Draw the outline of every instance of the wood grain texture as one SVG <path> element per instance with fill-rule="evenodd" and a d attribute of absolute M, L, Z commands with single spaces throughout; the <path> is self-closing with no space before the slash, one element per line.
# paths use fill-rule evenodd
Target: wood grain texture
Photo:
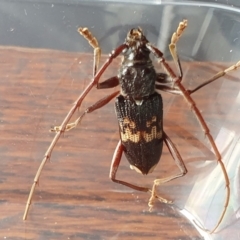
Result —
<path fill-rule="evenodd" d="M 87 54 L 59 52 L 50 50 L 33 50 L 17 48 L 0 48 L 0 78 L 1 82 L 0 95 L 0 132 L 0 239 L 122 239 L 179 239 L 183 240 L 204 239 L 187 219 L 180 213 L 180 209 L 186 209 L 194 216 L 198 216 L 207 228 L 213 228 L 222 209 L 225 191 L 223 178 L 207 142 L 193 114 L 181 97 L 164 94 L 164 128 L 179 150 L 189 171 L 187 176 L 159 187 L 159 195 L 175 202 L 172 206 L 156 202 L 153 212 L 149 213 L 147 204 L 150 196 L 111 182 L 108 177 L 111 158 L 119 138 L 115 114 L 112 103 L 87 116 L 78 128 L 64 134 L 57 145 L 49 163 L 44 167 L 40 180 L 40 184 L 36 189 L 27 221 L 21 221 L 30 187 L 35 174 L 44 154 L 54 135 L 49 132 L 50 127 L 60 124 L 75 100 L 91 78 L 92 70 L 92 56 Z M 239 145 L 239 87 L 239 72 L 233 72 L 230 77 L 226 77 L 194 94 L 195 99 L 205 118 L 224 158 L 231 178 L 232 189 L 230 206 L 219 232 L 207 239 L 237 239 L 239 224 L 237 216 L 239 207 L 239 171 L 239 161 L 231 161 Z M 171 175 L 178 170 L 165 147 L 159 166 L 152 175 L 145 177 L 129 169 L 129 165 L 124 156 L 117 177 L 122 179 L 141 185 L 151 187 L 155 177 Z M 183 64 L 186 86 L 193 87 L 223 68 L 222 64 L 196 63 Z M 94 89 L 83 104 L 79 112 L 113 90 L 98 90 Z M 104 78 L 116 75 L 119 62 L 117 59 L 104 75 Z M 211 189 L 204 191 L 207 185 Z M 207 178 L 213 174 L 211 181 Z"/>

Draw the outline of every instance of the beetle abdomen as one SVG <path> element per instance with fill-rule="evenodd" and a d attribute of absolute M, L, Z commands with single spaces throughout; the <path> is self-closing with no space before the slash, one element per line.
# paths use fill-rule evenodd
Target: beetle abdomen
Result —
<path fill-rule="evenodd" d="M 163 113 L 162 98 L 160 94 L 156 93 L 144 98 L 139 106 L 132 98 L 125 98 L 120 95 L 116 100 L 115 106 L 119 123 L 119 128 L 120 136 L 124 150 L 126 156 L 129 162 L 135 169 L 140 171 L 143 174 L 148 174 L 154 167 L 159 161 L 162 150 L 163 141 L 162 137 L 163 131 L 162 123 Z"/>

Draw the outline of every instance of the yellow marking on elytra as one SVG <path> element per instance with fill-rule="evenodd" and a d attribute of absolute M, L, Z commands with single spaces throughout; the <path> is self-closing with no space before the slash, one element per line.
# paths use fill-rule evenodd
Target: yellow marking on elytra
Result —
<path fill-rule="evenodd" d="M 157 118 L 156 120 L 156 116 L 153 116 L 151 121 L 147 121 L 146 126 L 149 127 L 150 127 L 153 122 L 156 122 Z"/>
<path fill-rule="evenodd" d="M 157 133 L 157 129 L 156 126 L 153 126 L 151 129 L 151 133 L 147 133 L 146 131 L 142 132 L 144 140 L 147 142 L 149 142 L 153 140 L 154 139 L 161 139 L 162 137 L 162 131 L 158 131 Z"/>
<path fill-rule="evenodd" d="M 156 116 L 153 116 L 152 119 L 153 120 L 147 121 L 146 126 L 148 131 L 136 131 L 136 123 L 128 118 L 124 118 L 123 122 L 120 123 L 121 133 L 120 131 L 121 139 L 124 142 L 130 141 L 136 143 L 140 142 L 141 138 L 142 139 L 146 142 L 150 142 L 155 139 L 161 139 L 162 137 L 162 130 L 158 131 L 157 132 L 157 128 L 156 124 L 153 126 L 151 126 L 153 123 L 157 121 L 157 120 Z M 151 129 L 150 133 L 147 132 L 149 132 L 149 128 Z M 160 120 L 159 125 L 161 125 L 161 121 Z"/>
<path fill-rule="evenodd" d="M 138 131 L 135 133 L 133 133 L 131 129 L 128 126 L 126 129 L 125 127 L 125 132 L 124 134 L 121 130 L 121 137 L 122 141 L 126 142 L 126 141 L 130 140 L 131 142 L 138 143 L 140 140 L 141 133 L 142 132 Z"/>
<path fill-rule="evenodd" d="M 125 119 L 124 117 L 123 124 L 127 124 L 131 122 L 130 121 L 127 117 Z"/>

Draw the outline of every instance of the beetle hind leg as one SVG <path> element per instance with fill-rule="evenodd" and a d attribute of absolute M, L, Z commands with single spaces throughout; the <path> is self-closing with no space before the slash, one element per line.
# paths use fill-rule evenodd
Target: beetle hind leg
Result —
<path fill-rule="evenodd" d="M 169 204 L 173 203 L 172 202 L 156 194 L 156 189 L 155 189 L 158 184 L 158 183 L 154 184 L 152 188 L 152 189 L 146 187 L 138 186 L 134 184 L 122 180 L 116 179 L 116 177 L 117 171 L 120 164 L 124 147 L 123 146 L 120 139 L 115 150 L 112 160 L 109 177 L 114 182 L 128 187 L 138 191 L 147 192 L 151 193 L 151 196 L 148 204 L 150 208 L 150 212 L 153 206 L 154 199 L 156 198 L 161 202 Z"/>
<path fill-rule="evenodd" d="M 164 131 L 163 133 L 163 139 L 166 145 L 176 164 L 180 170 L 181 171 L 179 174 L 170 176 L 165 178 L 157 179 L 154 180 L 154 182 L 151 193 L 151 197 L 150 197 L 148 205 L 149 205 L 149 210 L 151 211 L 153 207 L 154 203 L 154 199 L 155 201 L 156 197 L 159 201 L 170 204 L 173 202 L 171 201 L 169 201 L 158 196 L 156 192 L 156 187 L 162 184 L 173 180 L 184 176 L 187 172 L 187 169 L 181 157 L 181 156 L 176 147 L 169 137 L 167 135 Z"/>
<path fill-rule="evenodd" d="M 148 203 L 149 209 L 150 213 L 151 212 L 154 206 L 154 202 L 156 198 L 157 199 L 161 202 L 167 204 L 171 204 L 174 202 L 170 200 L 168 200 L 160 196 L 156 193 L 157 191 L 156 192 L 156 187 L 159 185 L 155 184 L 155 180 L 151 191 L 151 196 Z"/>

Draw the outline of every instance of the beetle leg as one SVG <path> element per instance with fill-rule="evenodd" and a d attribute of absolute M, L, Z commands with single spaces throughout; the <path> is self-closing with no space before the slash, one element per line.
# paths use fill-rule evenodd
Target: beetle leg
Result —
<path fill-rule="evenodd" d="M 179 89 L 179 88 L 175 86 L 173 81 L 172 80 L 167 74 L 163 73 L 157 73 L 156 85 L 155 86 L 156 90 L 159 90 L 174 94 L 181 95 L 182 95 L 182 93 Z"/>
<path fill-rule="evenodd" d="M 116 148 L 112 159 L 109 176 L 112 181 L 126 186 L 135 190 L 146 192 L 150 192 L 152 195 L 152 189 L 144 187 L 142 187 L 120 180 L 116 179 L 116 175 L 119 165 L 121 161 L 122 155 L 124 148 L 124 147 L 121 142 L 121 140 L 120 140 Z M 157 196 L 154 192 L 154 198 L 156 198 L 160 201 L 166 203 L 171 203 L 171 201 L 169 201 L 159 196 Z"/>
<path fill-rule="evenodd" d="M 159 90 L 174 94 L 178 95 L 182 95 L 182 93 L 177 87 L 173 86 L 174 87 L 159 85 L 157 85 L 155 86 L 156 90 Z"/>
<path fill-rule="evenodd" d="M 112 77 L 104 81 L 97 84 L 97 89 L 106 89 L 115 87 L 119 85 L 119 80 L 117 76 L 113 76 L 115 77 Z"/>
<path fill-rule="evenodd" d="M 73 122 L 68 124 L 67 125 L 65 130 L 68 131 L 74 128 L 79 124 L 86 113 L 89 113 L 95 110 L 100 108 L 105 105 L 110 101 L 116 96 L 119 94 L 119 91 L 105 97 L 90 107 L 86 109 L 82 115 Z M 118 85 L 119 83 L 118 77 L 116 76 L 115 76 L 104 81 L 97 85 L 98 90 L 99 89 L 112 88 Z M 59 132 L 60 130 L 60 126 L 55 126 L 49 130 L 51 131 L 49 132 Z"/>
<path fill-rule="evenodd" d="M 177 68 L 179 73 L 179 77 L 182 78 L 183 75 L 182 70 L 181 64 L 178 56 L 177 51 L 176 44 L 177 42 L 180 38 L 183 33 L 183 32 L 187 26 L 187 21 L 186 19 L 181 22 L 180 22 L 178 27 L 176 31 L 177 32 L 174 32 L 171 39 L 171 43 L 169 45 L 169 49 L 173 58 L 175 64 Z"/>
<path fill-rule="evenodd" d="M 164 57 L 162 52 L 157 48 L 150 43 L 148 42 L 146 45 L 146 46 L 150 51 L 158 60 L 158 61 L 162 66 L 164 70 L 166 73 L 170 78 L 168 82 L 171 83 L 176 84 L 174 83 L 179 82 L 181 81 L 181 77 L 176 76 L 176 75 L 172 69 L 166 61 Z"/>
<path fill-rule="evenodd" d="M 134 185 L 130 183 L 120 180 L 116 179 L 116 175 L 121 159 L 124 147 L 121 142 L 121 140 L 120 139 L 115 150 L 112 160 L 110 169 L 110 173 L 109 176 L 112 181 L 126 186 L 139 191 L 147 192 L 151 192 L 151 189 Z"/>
<path fill-rule="evenodd" d="M 88 28 L 80 28 L 82 27 L 78 28 L 78 32 L 84 37 L 93 48 L 94 50 L 94 54 L 93 73 L 93 77 L 95 76 L 98 69 L 101 56 L 101 49 L 97 40 L 96 37 L 94 37 Z M 117 76 L 113 76 L 115 77 L 112 77 L 103 82 L 97 84 L 97 89 L 110 88 L 112 88 L 119 85 L 119 81 Z"/>
<path fill-rule="evenodd" d="M 168 84 L 172 83 L 172 79 L 170 78 L 169 77 L 166 73 L 157 73 L 157 77 L 156 82 L 158 84 Z"/>
<path fill-rule="evenodd" d="M 174 78 L 172 77 L 176 75 L 172 72 L 172 69 L 167 65 L 169 64 L 164 64 L 165 63 L 165 59 L 163 57 L 163 53 L 158 49 L 153 46 L 149 43 L 147 46 L 152 53 L 158 58 L 160 58 L 160 61 L 163 63 L 163 68 L 165 69 L 166 73 L 168 73 L 171 78 L 165 78 L 163 82 L 161 76 L 159 79 L 159 73 L 158 76 L 157 82 L 162 83 L 174 83 L 174 81 L 175 79 L 181 82 L 183 74 L 180 60 L 179 59 L 177 52 L 176 44 L 180 38 L 183 33 L 183 32 L 187 26 L 187 21 L 186 19 L 181 22 L 180 22 L 176 32 L 174 32 L 171 39 L 171 43 L 169 45 L 169 49 L 175 64 L 177 68 L 179 73 L 179 77 L 174 79 Z"/>
<path fill-rule="evenodd" d="M 179 88 L 175 86 L 167 86 L 166 84 L 172 83 L 172 81 L 168 78 L 162 73 L 157 73 L 158 77 L 156 81 L 156 89 L 159 90 L 174 94 L 179 95 L 183 95 Z M 209 79 L 205 81 L 201 84 L 193 89 L 186 89 L 186 90 L 189 94 L 190 95 L 205 86 L 219 79 L 223 76 L 227 74 L 231 71 L 233 71 L 240 67 L 240 61 L 237 62 L 237 63 L 224 70 L 219 72 Z"/>
<path fill-rule="evenodd" d="M 231 71 L 236 70 L 239 66 L 240 68 L 240 61 L 237 62 L 237 63 L 224 70 L 219 72 L 209 79 L 204 82 L 198 86 L 191 90 L 188 90 L 189 94 L 191 94 L 195 92 L 203 87 L 216 80 L 217 80 L 223 76 L 227 74 Z"/>
<path fill-rule="evenodd" d="M 84 116 L 88 113 L 90 113 L 102 107 L 108 103 L 119 94 L 119 91 L 117 91 L 113 93 L 96 102 L 96 103 L 92 105 L 85 110 L 82 115 L 73 122 L 66 125 L 66 127 L 65 131 L 68 131 L 76 127 L 81 121 Z M 59 132 L 61 128 L 59 127 L 61 126 L 55 126 L 49 130 L 51 131 L 49 132 Z"/>
<path fill-rule="evenodd" d="M 181 173 L 164 178 L 159 179 L 155 179 L 154 182 L 152 189 L 152 194 L 149 200 L 149 202 L 148 204 L 150 208 L 150 212 L 153 206 L 153 203 L 157 195 L 156 192 L 156 187 L 161 184 L 171 181 L 177 178 L 183 177 L 187 172 L 187 169 L 181 156 L 173 142 L 171 140 L 163 130 L 163 139 L 167 147 L 175 162 L 179 169 L 180 169 Z"/>
<path fill-rule="evenodd" d="M 101 49 L 97 40 L 92 34 L 89 30 L 88 28 L 78 28 L 78 32 L 88 41 L 89 45 L 91 45 L 93 47 L 94 51 L 94 56 L 93 71 L 93 75 L 94 77 L 98 69 L 101 55 Z"/>

